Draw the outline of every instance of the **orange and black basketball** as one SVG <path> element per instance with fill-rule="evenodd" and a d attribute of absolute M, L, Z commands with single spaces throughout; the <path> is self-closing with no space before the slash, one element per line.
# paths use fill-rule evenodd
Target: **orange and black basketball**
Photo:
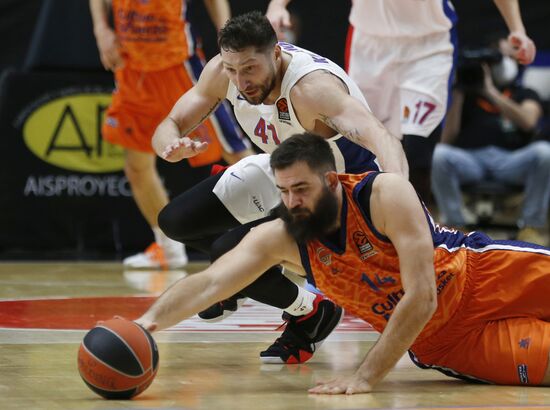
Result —
<path fill-rule="evenodd" d="M 78 354 L 78 366 L 80 375 L 90 389 L 107 399 L 129 399 L 143 392 L 152 382 L 158 370 L 159 355 L 157 346 L 151 335 L 143 328 L 134 322 L 119 318 L 104 321 L 90 330 L 85 336 L 80 346 Z"/>

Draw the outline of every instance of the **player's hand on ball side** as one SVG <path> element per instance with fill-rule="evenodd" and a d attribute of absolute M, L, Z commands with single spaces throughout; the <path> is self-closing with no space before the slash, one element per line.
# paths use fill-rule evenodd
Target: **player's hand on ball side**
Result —
<path fill-rule="evenodd" d="M 141 317 L 133 321 L 145 329 L 150 332 L 154 332 L 157 328 L 158 327 L 157 323 L 145 318 Z"/>
<path fill-rule="evenodd" d="M 205 151 L 208 147 L 208 143 L 193 140 L 187 137 L 180 138 L 173 143 L 167 146 L 161 154 L 162 158 L 170 162 L 177 162 L 183 159 L 193 157 Z"/>

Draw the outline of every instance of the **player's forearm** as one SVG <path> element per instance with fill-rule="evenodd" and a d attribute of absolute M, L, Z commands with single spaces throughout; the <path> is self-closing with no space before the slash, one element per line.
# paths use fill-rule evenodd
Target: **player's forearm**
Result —
<path fill-rule="evenodd" d="M 493 0 L 504 20 L 510 32 L 520 32 L 525 34 L 525 28 L 522 21 L 518 0 Z"/>
<path fill-rule="evenodd" d="M 225 0 L 203 0 L 206 8 L 211 19 L 213 23 L 217 30 L 220 30 L 231 16 L 229 1 Z"/>
<path fill-rule="evenodd" d="M 355 116 L 347 120 L 343 118 L 331 118 L 325 115 L 321 115 L 322 121 L 345 137 L 375 154 L 383 170 L 384 171 L 397 173 L 408 179 L 408 165 L 401 142 L 395 137 L 390 134 L 387 130 L 370 112 L 366 119 L 363 111 Z M 347 125 L 356 123 L 355 127 Z"/>
<path fill-rule="evenodd" d="M 109 27 L 108 22 L 109 9 L 110 5 L 110 1 L 104 0 L 89 0 L 90 13 L 91 13 L 94 30 L 94 33 L 97 33 L 97 31 L 102 30 Z"/>
<path fill-rule="evenodd" d="M 395 365 L 411 346 L 433 314 L 436 308 L 435 304 L 414 296 L 405 294 L 405 295 L 398 304 L 379 340 L 368 353 L 364 361 L 356 372 L 372 386 L 380 382 Z"/>
<path fill-rule="evenodd" d="M 179 280 L 164 292 L 153 305 L 138 321 L 152 322 L 157 324 L 156 330 L 161 330 L 172 326 L 206 308 L 224 297 L 225 296 L 218 296 L 220 289 L 212 284 L 211 276 L 201 272 Z"/>

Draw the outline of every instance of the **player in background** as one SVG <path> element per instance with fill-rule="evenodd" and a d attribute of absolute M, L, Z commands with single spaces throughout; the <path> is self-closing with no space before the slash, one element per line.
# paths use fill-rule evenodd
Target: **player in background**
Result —
<path fill-rule="evenodd" d="M 346 47 L 346 70 L 362 91 L 374 114 L 392 134 L 401 137 L 409 165 L 410 181 L 426 203 L 431 203 L 430 175 L 432 155 L 441 134 L 441 128 L 449 102 L 449 92 L 453 79 L 455 54 L 457 45 L 455 25 L 458 17 L 450 0 L 353 0 L 349 19 L 350 25 Z M 509 30 L 508 42 L 514 51 L 513 56 L 522 64 L 530 64 L 534 59 L 536 50 L 533 42 L 527 35 L 522 20 L 518 0 L 493 0 L 501 14 Z M 284 37 L 285 30 L 290 28 L 290 17 L 286 7 L 291 0 L 271 0 L 266 15 L 280 36 Z"/>
<path fill-rule="evenodd" d="M 183 266 L 188 262 L 185 247 L 167 237 L 158 227 L 157 218 L 159 212 L 168 202 L 168 196 L 156 168 L 156 158 L 151 146 L 151 139 L 156 127 L 166 116 L 179 97 L 196 83 L 204 64 L 204 59 L 197 36 L 186 18 L 186 0 L 146 1 L 118 0 L 89 0 L 93 21 L 94 31 L 103 67 L 115 73 L 116 88 L 102 128 L 102 136 L 110 142 L 125 147 L 125 170 L 136 204 L 154 232 L 155 242 L 144 252 L 127 258 L 122 262 L 126 268 L 175 268 Z M 233 163 L 251 152 L 249 142 L 243 138 L 228 109 L 221 105 L 213 116 L 191 134 L 190 138 L 209 142 L 209 150 L 189 161 L 192 166 L 199 166 L 213 163 L 221 159 L 222 154 L 228 162 Z M 227 0 L 204 0 L 215 26 L 219 29 L 231 17 Z M 111 11 L 114 21 L 114 29 L 108 24 Z"/>

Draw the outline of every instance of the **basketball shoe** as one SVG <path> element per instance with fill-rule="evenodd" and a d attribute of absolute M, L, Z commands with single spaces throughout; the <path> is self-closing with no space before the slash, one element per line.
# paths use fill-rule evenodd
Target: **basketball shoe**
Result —
<path fill-rule="evenodd" d="M 283 363 L 290 364 L 304 363 L 310 359 L 323 342 L 337 326 L 344 316 L 344 310 L 328 299 L 321 295 L 317 295 L 313 303 L 313 310 L 305 316 L 292 316 L 285 312 L 282 317 L 286 324 L 285 330 L 277 340 L 267 349 L 260 353 L 260 358 L 263 363 L 279 364 Z"/>
<path fill-rule="evenodd" d="M 128 257 L 123 260 L 123 265 L 125 268 L 140 269 L 175 269 L 184 267 L 188 263 L 188 259 L 184 245 L 177 243 L 177 245 L 171 246 L 167 249 L 165 247 L 161 247 L 157 242 L 153 242 L 144 252 Z"/>
<path fill-rule="evenodd" d="M 241 294 L 237 294 L 229 298 L 219 302 L 202 311 L 198 313 L 199 318 L 205 321 L 210 322 L 218 322 L 230 316 L 238 310 L 244 303 L 247 299 L 247 297 Z"/>

